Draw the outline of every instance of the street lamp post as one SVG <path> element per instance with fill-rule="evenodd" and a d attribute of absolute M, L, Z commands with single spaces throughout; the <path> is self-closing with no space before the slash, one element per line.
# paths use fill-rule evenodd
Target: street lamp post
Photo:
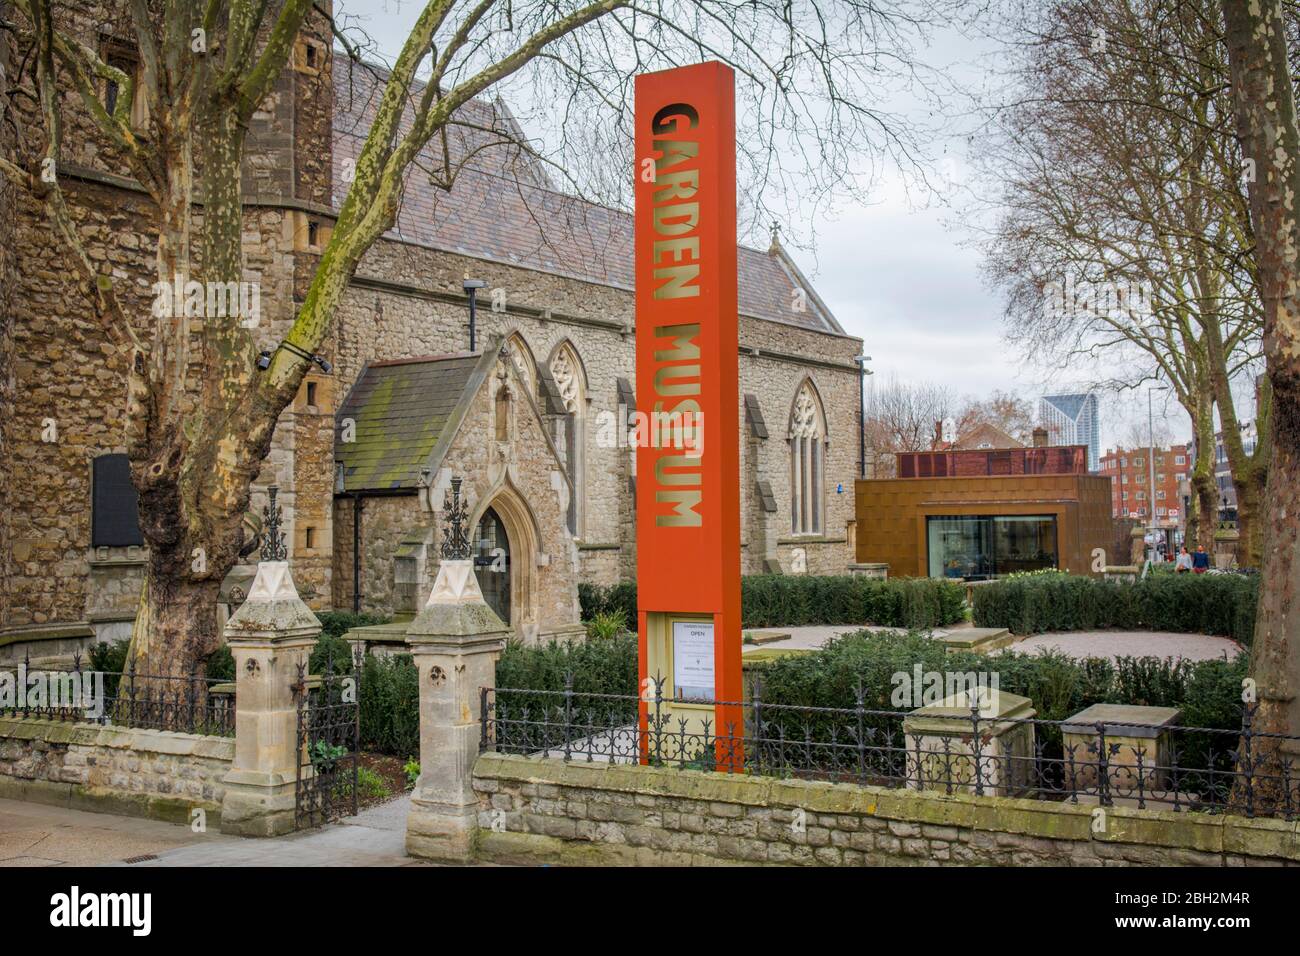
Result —
<path fill-rule="evenodd" d="M 1156 521 L 1155 507 L 1156 497 L 1155 480 L 1153 406 L 1152 396 L 1155 391 L 1166 391 L 1165 386 L 1148 386 L 1148 412 L 1149 438 L 1148 461 L 1149 480 L 1148 485 L 1148 539 L 1150 544 L 1149 559 L 1153 561 L 1156 553 L 1155 543 Z"/>
<path fill-rule="evenodd" d="M 872 360 L 870 356 L 864 354 L 855 357 L 854 362 L 859 366 L 859 451 L 860 477 L 866 479 L 865 442 L 865 376 L 873 374 L 870 370 L 866 368 L 866 363 Z"/>

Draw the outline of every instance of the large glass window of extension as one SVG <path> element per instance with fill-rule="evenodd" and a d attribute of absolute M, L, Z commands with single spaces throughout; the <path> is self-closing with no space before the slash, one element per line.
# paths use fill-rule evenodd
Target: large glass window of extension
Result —
<path fill-rule="evenodd" d="M 982 579 L 1019 572 L 1058 567 L 1057 522 L 1053 515 L 1032 515 L 1028 516 L 927 516 L 928 567 L 930 577 Z"/>

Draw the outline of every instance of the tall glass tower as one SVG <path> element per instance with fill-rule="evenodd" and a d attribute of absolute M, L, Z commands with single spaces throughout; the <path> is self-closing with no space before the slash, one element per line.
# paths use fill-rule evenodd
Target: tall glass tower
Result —
<path fill-rule="evenodd" d="M 1089 471 L 1094 472 L 1099 469 L 1100 449 L 1099 400 L 1094 392 L 1043 396 L 1039 403 L 1039 416 L 1041 424 L 1047 429 L 1054 444 L 1073 444 L 1086 445 Z"/>

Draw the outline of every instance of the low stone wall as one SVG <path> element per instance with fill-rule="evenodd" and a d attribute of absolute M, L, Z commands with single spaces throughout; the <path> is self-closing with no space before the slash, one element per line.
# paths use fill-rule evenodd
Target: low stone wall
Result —
<path fill-rule="evenodd" d="M 522 863 L 669 865 L 772 864 L 853 865 L 1300 865 L 1300 823 L 1110 807 L 1097 817 L 1089 806 L 1031 800 L 957 795 L 625 765 L 602 765 L 484 753 L 474 766 L 474 785 L 480 805 L 475 851 L 480 860 Z"/>
<path fill-rule="evenodd" d="M 209 828 L 219 823 L 224 787 L 222 781 L 230 769 L 235 749 L 235 739 L 220 737 L 25 718 L 0 718 L 0 797 L 28 800 L 99 812 L 112 812 L 189 824 L 194 808 L 205 810 Z"/>

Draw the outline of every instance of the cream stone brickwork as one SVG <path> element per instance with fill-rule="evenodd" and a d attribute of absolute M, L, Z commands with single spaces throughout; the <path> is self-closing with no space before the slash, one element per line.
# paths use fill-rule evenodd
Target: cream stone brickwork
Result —
<path fill-rule="evenodd" d="M 122 728 L 23 718 L 0 718 L 0 797 L 55 803 L 71 808 L 157 818 L 191 826 L 196 820 L 194 811 L 203 810 L 209 826 L 216 827 L 225 790 L 224 779 L 234 758 L 235 739 L 131 728 Z"/>
<path fill-rule="evenodd" d="M 1296 866 L 1300 861 L 1293 824 L 1283 820 L 1109 807 L 1104 828 L 1095 826 L 1094 807 L 1047 801 L 930 792 L 643 766 L 572 762 L 486 753 L 472 768 L 479 807 L 476 858 L 506 864 L 682 866 L 727 864 L 857 866 L 984 865 L 1011 866 Z"/>
<path fill-rule="evenodd" d="M 13 296 L 17 286 L 17 266 L 15 250 L 16 189 L 5 177 L 0 182 L 0 516 L 11 511 L 11 447 L 8 432 L 14 403 L 13 348 Z M 5 520 L 0 519 L 0 597 L 10 593 L 10 580 L 13 573 L 12 529 Z M 8 32 L 0 30 L 0 86 L 5 85 L 16 66 Z M 14 128 L 7 124 L 0 124 L 0 157 L 12 162 L 14 158 Z M 0 629 L 5 625 L 0 613 Z"/>
<path fill-rule="evenodd" d="M 606 447 L 598 424 L 618 416 L 618 377 L 634 383 L 633 300 L 630 290 L 615 289 L 493 262 L 384 242 L 367 257 L 349 294 L 336 331 L 339 387 L 345 392 L 368 359 L 412 357 L 458 351 L 468 346 L 468 311 L 458 295 L 464 275 L 487 280 L 490 288 L 506 290 L 506 310 L 496 313 L 480 299 L 478 336 L 499 334 L 526 345 L 530 363 L 549 367 L 555 355 L 567 346 L 578 356 L 586 398 L 584 479 L 585 501 L 579 546 L 585 579 L 610 584 L 635 566 L 621 552 L 634 546 L 625 523 L 627 448 Z M 757 449 L 757 475 L 771 482 L 779 510 L 770 516 L 757 511 L 752 480 L 741 482 L 743 573 L 761 573 L 765 555 L 753 553 L 751 525 L 765 525 L 782 568 L 789 573 L 802 563 L 809 573 L 843 573 L 852 559 L 847 543 L 857 456 L 858 384 L 853 358 L 862 351 L 859 339 L 741 316 L 740 391 L 757 395 L 771 434 Z M 788 423 L 799 387 L 807 380 L 819 394 L 827 423 L 822 534 L 794 536 L 790 520 L 790 455 Z M 425 278 L 403 286 L 391 277 L 406 270 Z M 750 452 L 742 427 L 742 476 Z M 410 258 L 423 256 L 428 260 L 424 267 L 411 269 Z M 373 277 L 380 270 L 391 278 L 382 284 Z"/>
<path fill-rule="evenodd" d="M 415 494 L 363 497 L 361 564 L 363 607 L 383 613 L 403 612 L 405 596 L 398 594 L 394 560 L 405 542 L 421 541 L 424 548 L 414 607 L 422 606 L 438 573 L 445 492 L 454 476 L 462 479 L 461 494 L 468 504 L 472 529 L 490 506 L 504 522 L 511 549 L 511 620 L 505 622 L 525 641 L 580 634 L 576 589 L 579 573 L 578 550 L 564 523 L 570 490 L 535 401 L 526 394 L 527 383 L 510 359 L 499 356 L 490 373 L 470 399 L 462 422 L 427 488 Z M 336 504 L 335 606 L 352 607 L 352 498 L 340 497 Z M 507 420 L 498 432 L 497 409 L 503 400 Z"/>

